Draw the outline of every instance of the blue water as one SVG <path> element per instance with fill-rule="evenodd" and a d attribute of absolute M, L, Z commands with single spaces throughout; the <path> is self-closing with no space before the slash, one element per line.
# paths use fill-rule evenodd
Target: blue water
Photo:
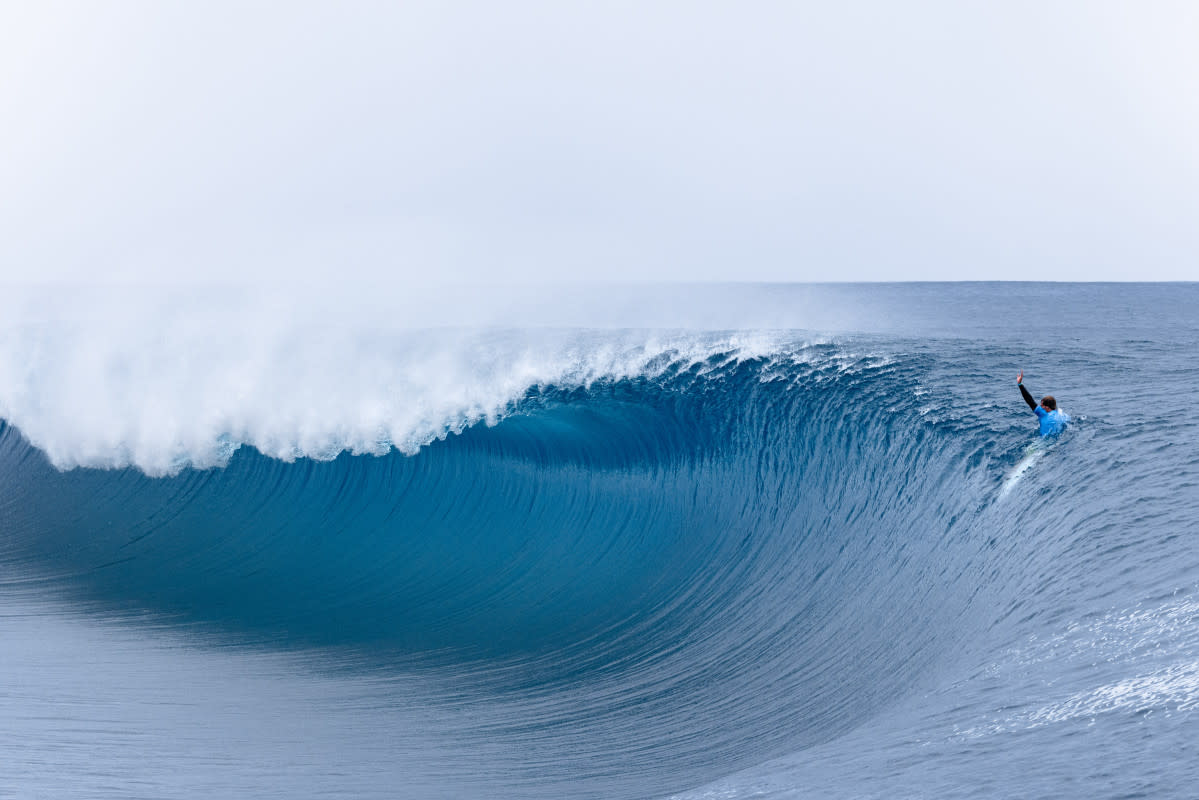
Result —
<path fill-rule="evenodd" d="M 924 284 L 621 288 L 648 326 L 519 322 L 478 331 L 396 330 L 365 321 L 341 338 L 290 336 L 266 359 L 235 336 L 223 350 L 214 316 L 190 315 L 197 337 L 100 320 L 9 323 L 0 344 L 0 797 L 562 797 L 597 798 L 1194 797 L 1199 771 L 1199 285 Z M 1075 421 L 1059 440 L 1044 444 L 1014 382 L 1019 369 L 1034 395 L 1052 393 Z M 667 330 L 645 311 L 663 298 L 705 313 L 672 312 Z M 737 307 L 737 329 L 725 327 L 721 309 Z"/>

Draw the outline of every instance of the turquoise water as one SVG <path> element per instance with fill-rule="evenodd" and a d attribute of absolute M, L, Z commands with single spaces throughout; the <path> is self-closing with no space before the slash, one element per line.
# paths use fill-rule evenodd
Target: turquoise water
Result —
<path fill-rule="evenodd" d="M 202 311 L 187 318 L 194 338 L 167 329 L 136 348 L 106 327 L 10 324 L 0 342 L 0 641 L 0 795 L 62 797 L 703 797 L 1190 796 L 1196 781 L 1199 686 L 1199 365 L 1199 286 L 1181 285 L 925 284 L 921 285 L 670 287 L 645 290 L 709 312 L 710 323 L 665 328 L 539 325 L 400 332 L 365 321 L 331 342 L 299 330 L 264 357 L 222 342 Z M 1053 393 L 1075 422 L 1057 442 L 1029 453 L 1037 428 L 1013 381 L 1020 368 L 1034 394 Z M 762 326 L 725 326 L 721 304 L 761 310 Z M 812 325 L 788 321 L 787 308 L 812 309 Z M 630 288 L 630 307 L 653 305 Z"/>

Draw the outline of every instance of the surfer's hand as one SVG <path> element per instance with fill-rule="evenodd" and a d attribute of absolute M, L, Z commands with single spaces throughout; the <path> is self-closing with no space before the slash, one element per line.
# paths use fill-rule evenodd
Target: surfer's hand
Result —
<path fill-rule="evenodd" d="M 1018 376 L 1017 381 L 1018 384 L 1022 383 L 1023 373 L 1024 372 L 1020 371 Z"/>

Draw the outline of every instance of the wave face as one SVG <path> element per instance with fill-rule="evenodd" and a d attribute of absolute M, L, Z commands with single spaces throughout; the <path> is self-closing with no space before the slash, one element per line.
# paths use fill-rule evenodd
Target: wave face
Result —
<path fill-rule="evenodd" d="M 1197 484 L 1195 456 L 1150 460 L 1161 431 L 1133 431 L 1075 402 L 1075 429 L 1027 462 L 1032 426 L 1006 373 L 997 397 L 975 395 L 981 377 L 1024 357 L 1012 342 L 869 336 L 538 329 L 395 331 L 371 338 L 319 329 L 324 351 L 280 336 L 281 348 L 230 356 L 237 331 L 204 348 L 201 326 L 135 358 L 121 335 L 85 346 L 58 328 L 27 327 L 8 336 L 6 424 L 0 427 L 1 562 L 7 581 L 83 610 L 221 651 L 270 650 L 349 683 L 370 681 L 374 699 L 356 723 L 380 732 L 417 728 L 429 737 L 357 762 L 359 795 L 386 794 L 398 773 L 414 795 L 641 797 L 695 786 L 782 756 L 823 752 L 889 719 L 888 714 L 972 663 L 1002 663 L 1013 638 L 1092 610 L 1103 596 L 1124 604 L 1195 583 L 1179 565 L 1176 534 L 1195 528 L 1195 500 L 1163 511 L 1129 492 L 1183 495 Z M 1062 345 L 1057 378 L 1068 386 L 1094 367 L 1095 352 Z M 68 385 L 88 357 L 105 365 L 87 397 L 45 402 Z M 778 793 L 799 792 L 817 774 L 810 763 L 771 774 Z M 55 363 L 18 372 L 10 355 L 35 337 Z M 1112 439 L 1140 469 L 1127 488 L 1109 478 Z M 1128 338 L 1122 352 L 1169 360 L 1170 345 Z M 977 712 L 972 730 L 1003 731 L 1005 722 Z M 63 422 L 84 405 L 112 422 Z M 852 793 L 854 784 L 841 772 L 820 790 Z M 1111 549 L 1133 548 L 1121 579 Z M 1196 436 L 1193 411 L 1171 436 Z M 196 396 L 194 368 L 216 384 Z M 171 360 L 186 339 L 191 365 Z M 1175 642 L 1174 659 L 1190 658 L 1190 644 Z M 1125 538 L 1148 525 L 1161 536 Z M 894 774 L 881 760 L 864 773 Z M 750 791 L 734 780 L 723 792 Z"/>

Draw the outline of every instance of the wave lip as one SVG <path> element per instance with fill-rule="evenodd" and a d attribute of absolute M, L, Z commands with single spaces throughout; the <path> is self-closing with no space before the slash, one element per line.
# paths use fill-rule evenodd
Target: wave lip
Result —
<path fill-rule="evenodd" d="M 15 425 L 60 469 L 137 467 L 151 476 L 171 475 L 187 467 L 223 467 L 238 448 L 246 445 L 278 460 L 330 459 L 342 452 L 380 455 L 394 448 L 409 455 L 433 441 L 477 423 L 493 424 L 512 410 L 530 389 L 547 386 L 585 388 L 594 383 L 656 374 L 706 360 L 721 352 L 744 360 L 804 344 L 770 334 L 453 328 L 413 329 L 366 320 L 294 318 L 295 310 L 271 314 L 256 306 L 232 309 L 211 302 L 124 308 L 120 314 L 46 319 L 19 313 L 0 332 L 0 417 Z"/>

